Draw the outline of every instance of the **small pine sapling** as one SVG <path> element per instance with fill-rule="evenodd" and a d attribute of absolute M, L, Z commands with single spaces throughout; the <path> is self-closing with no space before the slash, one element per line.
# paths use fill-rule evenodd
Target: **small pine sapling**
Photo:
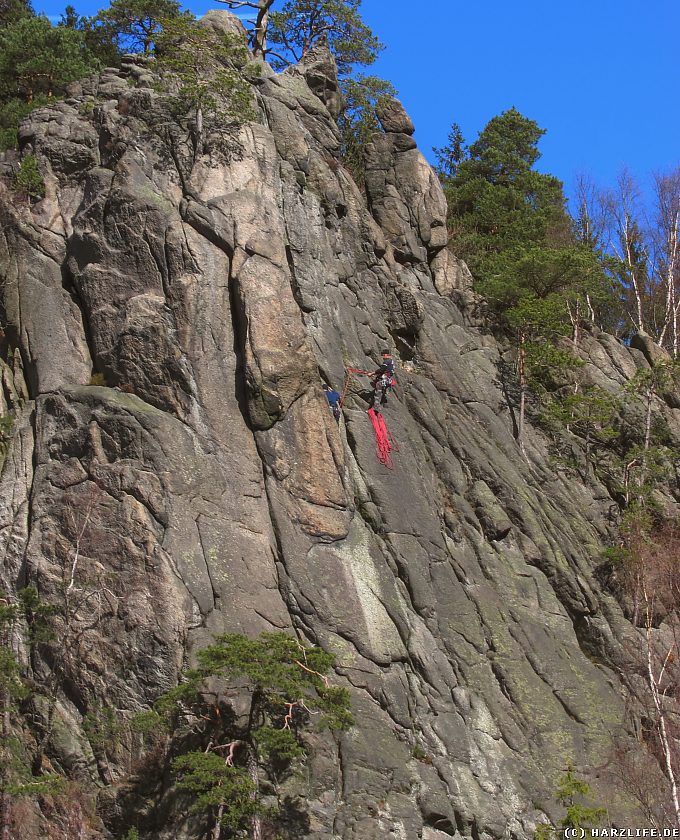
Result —
<path fill-rule="evenodd" d="M 585 832 L 579 836 L 586 837 L 592 836 L 589 829 L 598 826 L 607 816 L 607 809 L 587 804 L 586 798 L 591 796 L 592 791 L 590 785 L 583 779 L 579 777 L 572 762 L 568 762 L 565 772 L 560 778 L 554 794 L 556 800 L 565 810 L 564 816 L 557 822 L 557 826 L 547 823 L 538 824 L 534 834 L 534 840 L 549 840 L 563 836 L 564 829 L 572 829 Z"/>

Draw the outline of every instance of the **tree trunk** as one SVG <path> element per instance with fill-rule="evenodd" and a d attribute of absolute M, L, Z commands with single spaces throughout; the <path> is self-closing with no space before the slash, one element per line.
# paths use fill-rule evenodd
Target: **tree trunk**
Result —
<path fill-rule="evenodd" d="M 591 300 L 590 295 L 586 294 L 586 301 L 588 309 L 590 319 L 593 324 L 595 324 L 596 320 L 595 312 Z"/>
<path fill-rule="evenodd" d="M 642 299 L 642 292 L 636 271 L 636 267 L 631 248 L 631 240 L 629 230 L 629 221 L 626 217 L 625 238 L 625 248 L 626 262 L 630 272 L 631 282 L 635 296 L 637 321 L 636 325 L 639 332 L 645 332 Z"/>
<path fill-rule="evenodd" d="M 203 153 L 203 134 L 204 130 L 203 113 L 201 106 L 199 105 L 196 110 L 196 138 L 194 162 L 200 158 Z"/>
<path fill-rule="evenodd" d="M 518 374 L 520 390 L 520 399 L 517 438 L 517 442 L 521 451 L 524 455 L 524 431 L 527 383 L 526 376 L 526 337 L 523 332 L 520 336 L 518 363 Z"/>
<path fill-rule="evenodd" d="M 0 836 L 1 840 L 12 840 L 11 831 L 11 797 L 9 793 L 3 791 L 0 795 Z"/>
<path fill-rule="evenodd" d="M 580 300 L 576 298 L 574 312 L 572 312 L 571 306 L 567 304 L 568 313 L 572 326 L 572 344 L 577 348 L 580 340 L 580 327 L 581 311 Z"/>
<path fill-rule="evenodd" d="M 646 410 L 644 446 L 643 454 L 641 459 L 640 478 L 640 484 L 638 498 L 642 502 L 642 493 L 646 479 L 648 463 L 648 453 L 651 443 L 652 412 L 653 398 L 655 391 L 654 386 L 649 385 L 646 396 L 647 400 Z"/>
<path fill-rule="evenodd" d="M 247 744 L 247 768 L 250 778 L 254 785 L 254 789 L 251 795 L 251 800 L 257 801 L 259 794 L 259 786 L 258 765 L 256 753 L 254 748 L 251 744 Z M 252 840 L 262 840 L 262 830 L 261 819 L 258 814 L 254 814 L 251 819 Z"/>
<path fill-rule="evenodd" d="M 221 827 L 222 829 L 221 821 L 223 817 L 224 813 L 224 806 L 222 803 L 218 808 L 215 825 L 212 834 L 211 840 L 220 840 L 221 836 Z"/>
<path fill-rule="evenodd" d="M 680 253 L 680 185 L 678 172 L 674 178 L 656 178 L 656 186 L 657 200 L 659 207 L 659 225 L 664 235 L 663 250 L 665 263 L 663 280 L 666 286 L 666 306 L 663 326 L 658 342 L 662 347 L 668 331 L 672 330 L 673 357 L 677 356 L 677 315 L 676 292 L 676 273 L 678 269 L 678 260 Z"/>
<path fill-rule="evenodd" d="M 673 358 L 678 359 L 678 305 L 675 299 L 675 286 L 673 286 Z"/>
<path fill-rule="evenodd" d="M 659 735 L 667 778 L 671 786 L 671 795 L 677 824 L 680 826 L 680 802 L 677 781 L 673 766 L 672 753 L 666 726 L 666 713 L 663 707 L 659 682 L 654 675 L 652 655 L 651 622 L 648 615 L 647 626 L 647 673 L 649 686 L 658 716 Z"/>
<path fill-rule="evenodd" d="M 260 0 L 260 5 L 256 19 L 252 44 L 253 58 L 265 57 L 267 50 L 267 33 L 269 21 L 269 10 L 275 0 Z"/>
<path fill-rule="evenodd" d="M 11 795 L 4 790 L 0 794 L 0 840 L 12 840 L 11 831 Z M 6 689 L 2 694 L 0 702 L 2 706 L 2 745 L 0 749 L 4 753 L 7 749 L 11 729 L 10 706 L 9 694 Z M 0 778 L 3 788 L 8 782 L 8 780 L 3 772 Z M 6 755 L 2 758 L 8 758 Z"/>

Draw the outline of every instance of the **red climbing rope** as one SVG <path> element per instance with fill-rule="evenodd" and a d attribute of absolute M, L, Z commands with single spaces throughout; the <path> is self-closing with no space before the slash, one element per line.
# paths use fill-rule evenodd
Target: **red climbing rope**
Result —
<path fill-rule="evenodd" d="M 388 440 L 391 447 L 392 451 L 399 452 L 399 447 L 397 443 L 394 439 L 391 433 L 388 429 L 381 414 L 382 425 L 387 435 Z"/>
<path fill-rule="evenodd" d="M 351 378 L 353 374 L 368 375 L 372 375 L 372 372 L 364 371 L 359 369 L 351 368 L 347 368 L 346 374 L 341 397 L 340 402 L 340 406 L 343 406 Z"/>
<path fill-rule="evenodd" d="M 389 469 L 393 469 L 393 464 L 391 456 L 392 450 L 398 451 L 398 448 L 387 428 L 383 416 L 377 413 L 371 408 L 367 412 L 374 429 L 376 440 L 376 453 L 379 461 Z"/>

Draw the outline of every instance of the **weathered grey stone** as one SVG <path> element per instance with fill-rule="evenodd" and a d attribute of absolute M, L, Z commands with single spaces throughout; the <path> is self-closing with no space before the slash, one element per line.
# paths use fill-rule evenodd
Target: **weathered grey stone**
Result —
<path fill-rule="evenodd" d="M 81 313 L 76 303 L 64 286 L 63 265 L 65 245 L 63 239 L 46 232 L 28 216 L 4 203 L 0 207 L 0 274 L 3 279 L 3 304 L 18 351 L 25 360 L 25 375 L 31 395 L 51 390 L 65 383 L 84 383 L 89 380 L 92 366 Z"/>
<path fill-rule="evenodd" d="M 35 153 L 47 159 L 53 172 L 63 178 L 85 172 L 99 163 L 98 137 L 94 127 L 87 121 L 74 118 L 76 112 L 74 107 L 64 102 L 47 109 L 38 109 L 30 114 L 30 118 L 23 122 L 18 132 L 20 148 L 30 147 Z M 111 92 L 124 90 L 127 86 L 124 81 L 117 78 L 111 82 Z"/>
<path fill-rule="evenodd" d="M 199 21 L 199 25 L 212 30 L 220 34 L 235 36 L 247 42 L 247 33 L 245 27 L 240 19 L 233 13 L 225 9 L 211 9 L 202 16 Z"/>
<path fill-rule="evenodd" d="M 670 358 L 669 354 L 655 342 L 651 336 L 645 333 L 638 332 L 634 334 L 631 339 L 630 346 L 642 352 L 650 366 L 653 366 L 660 361 L 668 361 Z"/>
<path fill-rule="evenodd" d="M 512 529 L 512 523 L 488 486 L 485 481 L 476 481 L 470 490 L 470 495 L 485 534 L 489 540 L 496 541 L 504 539 Z"/>
<path fill-rule="evenodd" d="M 344 105 L 338 82 L 338 72 L 335 60 L 326 43 L 318 41 L 307 53 L 297 67 L 304 77 L 309 87 L 313 92 L 326 106 L 332 117 L 337 118 L 341 112 Z"/>
<path fill-rule="evenodd" d="M 283 783 L 308 820 L 299 837 L 336 840 L 472 838 L 524 840 L 555 806 L 553 792 L 566 756 L 575 756 L 584 772 L 600 766 L 614 743 L 635 749 L 619 670 L 627 648 L 639 638 L 595 572 L 611 534 L 609 489 L 555 468 L 545 437 L 528 423 L 524 456 L 517 447 L 503 374 L 505 359 L 493 337 L 471 327 L 478 304 L 467 268 L 446 250 L 446 207 L 439 181 L 413 144 L 412 125 L 398 102 L 382 103 L 380 132 L 368 152 L 365 198 L 335 156 L 340 135 L 332 118 L 338 107 L 332 62 L 321 48 L 300 67 L 278 75 L 265 71 L 255 85 L 263 119 L 239 131 L 239 155 L 204 157 L 182 172 L 148 124 L 159 108 L 146 63 L 125 59 L 122 71 L 77 83 L 68 102 L 33 112 L 21 135 L 43 165 L 49 194 L 34 207 L 11 208 L 7 189 L 0 192 L 2 297 L 15 362 L 2 366 L 4 408 L 17 414 L 0 481 L 0 589 L 33 581 L 43 597 L 63 608 L 67 588 L 94 603 L 72 627 L 57 617 L 63 661 L 57 670 L 49 645 L 32 659 L 33 679 L 47 683 L 57 673 L 60 722 L 74 734 L 53 739 L 51 755 L 104 787 L 100 813 L 119 836 L 116 813 L 143 814 L 143 840 L 184 840 L 197 834 L 194 818 L 165 775 L 146 798 L 133 779 L 118 785 L 131 757 L 91 762 L 84 738 L 82 715 L 92 700 L 132 715 L 176 682 L 181 667 L 217 633 L 286 629 L 337 654 L 337 681 L 351 689 L 355 728 L 337 738 L 311 733 L 308 771 Z M 647 362 L 644 353 L 593 331 L 580 342 L 586 376 L 614 393 Z M 396 354 L 398 383 L 383 413 L 394 442 L 392 470 L 378 462 L 367 407 L 368 378 L 346 370 L 374 371 L 386 346 Z M 634 824 L 615 779 L 588 777 L 619 824 Z M 319 385 L 325 380 L 346 391 L 342 421 L 336 425 Z M 678 411 L 659 400 L 654 408 L 680 437 Z M 127 92 L 91 108 L 79 106 L 122 82 Z M 213 12 L 208 24 L 238 28 L 224 12 Z"/>
<path fill-rule="evenodd" d="M 406 263 L 422 263 L 442 249 L 447 243 L 446 217 L 446 204 L 440 184 L 433 171 L 417 149 L 405 144 L 399 139 L 407 135 L 395 134 L 375 135 L 366 153 L 366 188 L 372 213 L 393 246 L 396 260 Z"/>
<path fill-rule="evenodd" d="M 416 129 L 401 103 L 393 97 L 384 96 L 379 98 L 376 108 L 376 112 L 381 125 L 384 131 L 390 133 L 400 133 L 412 135 Z"/>

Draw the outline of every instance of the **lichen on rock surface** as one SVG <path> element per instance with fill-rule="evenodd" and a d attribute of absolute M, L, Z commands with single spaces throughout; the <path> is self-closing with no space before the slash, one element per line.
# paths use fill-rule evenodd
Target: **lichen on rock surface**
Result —
<path fill-rule="evenodd" d="M 99 593 L 101 612 L 60 666 L 58 716 L 78 728 L 92 699 L 131 716 L 176 682 L 183 665 L 217 633 L 293 630 L 337 655 L 339 678 L 352 689 L 355 729 L 337 738 L 316 736 L 305 781 L 296 783 L 306 814 L 298 836 L 330 840 L 526 838 L 553 807 L 553 784 L 569 756 L 590 767 L 605 765 L 615 737 L 626 740 L 625 702 L 616 667 L 632 628 L 593 572 L 608 535 L 609 494 L 597 481 L 586 486 L 551 464 L 541 432 L 528 428 L 525 458 L 517 447 L 499 376 L 500 350 L 459 305 L 470 292 L 467 269 L 446 252 L 446 203 L 436 176 L 414 144 L 412 123 L 398 101 L 383 101 L 379 116 L 383 128 L 368 150 L 365 197 L 338 160 L 338 95 L 331 54 L 316 52 L 304 65 L 276 75 L 266 69 L 253 83 L 260 119 L 239 129 L 237 156 L 199 159 L 186 183 L 133 103 L 140 90 L 153 103 L 148 70 L 129 63 L 74 86 L 72 97 L 26 118 L 20 143 L 39 157 L 47 196 L 31 208 L 13 206 L 7 190 L 0 191 L 0 271 L 8 340 L 21 360 L 27 388 L 0 479 L 0 533 L 5 547 L 2 586 L 10 591 L 29 580 L 48 601 L 58 602 L 68 585 Z M 99 767 L 89 752 L 55 737 L 49 747 L 55 767 L 74 767 L 102 789 L 103 818 L 137 804 L 142 838 L 189 838 L 195 818 L 161 781 L 150 799 L 116 789 L 127 767 Z M 321 381 L 342 387 L 346 367 L 373 370 L 385 345 L 394 352 L 400 370 L 384 416 L 399 447 L 392 472 L 377 463 L 365 402 L 352 385 L 339 426 L 328 410 Z M 595 334 L 584 337 L 595 379 L 619 382 L 641 362 L 632 350 Z M 629 812 L 612 779 L 604 774 L 594 784 L 620 820 Z M 49 680 L 56 666 L 46 653 L 33 664 L 37 680 Z M 673 433 L 680 431 L 675 411 L 667 408 Z"/>

